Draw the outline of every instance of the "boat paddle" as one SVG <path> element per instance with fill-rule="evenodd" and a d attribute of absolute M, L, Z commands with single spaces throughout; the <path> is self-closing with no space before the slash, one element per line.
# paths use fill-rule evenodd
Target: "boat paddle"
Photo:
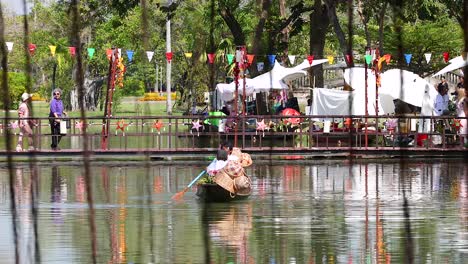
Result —
<path fill-rule="evenodd" d="M 204 170 L 196 177 L 181 191 L 172 196 L 173 201 L 174 200 L 178 200 L 182 199 L 184 195 L 197 180 L 203 176 L 206 172 L 206 170 Z M 215 160 L 214 160 L 209 164 L 211 165 Z"/>

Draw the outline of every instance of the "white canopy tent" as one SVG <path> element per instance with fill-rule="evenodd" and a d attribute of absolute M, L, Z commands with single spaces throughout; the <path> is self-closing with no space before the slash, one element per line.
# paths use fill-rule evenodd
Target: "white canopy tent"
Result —
<path fill-rule="evenodd" d="M 268 91 L 272 89 L 287 89 L 288 87 L 286 82 L 290 80 L 296 79 L 305 76 L 306 72 L 300 69 L 294 67 L 290 68 L 284 67 L 282 66 L 276 61 L 273 68 L 270 71 L 260 75 L 252 79 L 252 82 L 256 92 Z"/>
<path fill-rule="evenodd" d="M 453 59 L 449 60 L 450 64 L 445 67 L 438 72 L 431 77 L 433 77 L 447 73 L 455 70 L 460 69 L 468 65 L 468 58 L 464 60 L 462 56 L 458 56 Z"/>
<path fill-rule="evenodd" d="M 314 66 L 322 64 L 328 62 L 328 59 L 323 59 L 313 60 L 312 64 L 312 66 L 306 58 L 303 62 L 293 67 L 294 69 L 303 70 L 307 69 Z"/>
<path fill-rule="evenodd" d="M 382 73 L 381 78 L 381 86 L 379 90 L 378 104 L 379 108 L 378 115 L 394 113 L 395 109 L 393 100 L 397 99 L 416 106 L 421 107 L 421 114 L 425 116 L 431 116 L 434 110 L 433 105 L 437 93 L 431 84 L 419 76 L 411 72 L 402 70 L 394 69 Z M 365 68 L 354 68 L 346 69 L 344 74 L 345 82 L 355 90 L 351 91 L 347 91 L 319 88 L 314 89 L 311 115 L 365 115 Z M 376 115 L 375 109 L 376 89 L 375 90 L 376 76 L 372 71 L 368 69 L 368 111 L 369 115 Z"/>

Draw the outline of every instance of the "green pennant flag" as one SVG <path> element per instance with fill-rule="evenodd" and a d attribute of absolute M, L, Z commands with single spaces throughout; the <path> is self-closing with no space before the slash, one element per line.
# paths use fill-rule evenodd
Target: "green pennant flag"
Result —
<path fill-rule="evenodd" d="M 232 64 L 234 58 L 234 54 L 227 54 L 228 64 Z"/>
<path fill-rule="evenodd" d="M 95 49 L 93 48 L 89 48 L 87 49 L 89 58 L 92 59 L 94 55 L 95 51 Z"/>
<path fill-rule="evenodd" d="M 366 64 L 371 64 L 372 56 L 373 55 L 365 55 L 365 58 Z"/>

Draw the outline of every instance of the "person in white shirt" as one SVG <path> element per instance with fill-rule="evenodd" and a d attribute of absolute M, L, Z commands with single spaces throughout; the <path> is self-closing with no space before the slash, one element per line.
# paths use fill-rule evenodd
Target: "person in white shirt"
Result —
<path fill-rule="evenodd" d="M 449 97 L 447 93 L 449 91 L 442 86 L 439 86 L 438 89 L 438 94 L 436 97 L 434 105 L 434 110 L 436 115 L 439 116 L 447 114 L 448 107 L 449 101 Z"/>

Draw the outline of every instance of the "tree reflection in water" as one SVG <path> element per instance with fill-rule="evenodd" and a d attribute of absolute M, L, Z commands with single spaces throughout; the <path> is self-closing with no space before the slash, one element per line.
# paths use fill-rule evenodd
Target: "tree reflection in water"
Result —
<path fill-rule="evenodd" d="M 160 263 L 164 262 L 179 263 L 267 263 L 342 262 L 403 263 L 407 258 L 407 227 L 410 227 L 415 262 L 462 262 L 468 242 L 468 191 L 467 164 L 457 161 L 410 161 L 405 164 L 393 160 L 374 162 L 348 162 L 341 160 L 291 161 L 257 162 L 246 172 L 252 176 L 255 191 L 249 199 L 233 203 L 205 204 L 199 202 L 193 192 L 188 192 L 182 202 L 173 202 L 170 197 L 185 186 L 207 164 L 182 162 L 141 164 L 135 163 L 93 164 L 91 182 L 95 200 L 99 263 Z M 86 190 L 82 167 L 61 163 L 56 166 L 38 166 L 39 212 L 38 230 L 43 262 L 60 262 L 64 260 L 75 263 L 89 263 L 91 246 L 88 220 Z M 30 259 L 31 213 L 31 171 L 29 166 L 21 166 L 13 172 L 19 242 L 18 247 L 21 259 Z M 0 229 L 4 230 L 0 239 L 0 254 L 7 263 L 14 262 L 14 247 L 11 220 L 8 171 L 4 169 L 0 171 Z M 408 202 L 408 219 L 404 218 L 404 196 Z"/>

